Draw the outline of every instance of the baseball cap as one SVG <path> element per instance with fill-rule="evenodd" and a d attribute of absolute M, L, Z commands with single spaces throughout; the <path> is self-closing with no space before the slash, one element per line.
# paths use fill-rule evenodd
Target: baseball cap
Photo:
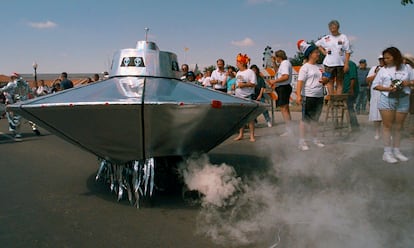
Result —
<path fill-rule="evenodd" d="M 195 75 L 193 71 L 190 71 L 186 73 L 186 77 L 190 77 L 191 76 L 195 77 Z"/>
<path fill-rule="evenodd" d="M 361 63 L 367 63 L 366 59 L 362 59 L 358 62 Z"/>
<path fill-rule="evenodd" d="M 406 60 L 407 60 L 408 63 L 412 65 L 414 64 L 414 56 L 410 54 L 404 54 L 403 58 Z"/>

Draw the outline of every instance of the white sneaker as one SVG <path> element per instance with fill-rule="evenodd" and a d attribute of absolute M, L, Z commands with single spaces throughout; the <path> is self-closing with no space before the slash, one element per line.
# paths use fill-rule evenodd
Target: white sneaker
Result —
<path fill-rule="evenodd" d="M 300 143 L 298 147 L 301 151 L 305 151 L 309 150 L 309 149 L 308 145 L 304 142 L 302 143 Z"/>
<path fill-rule="evenodd" d="M 269 128 L 272 127 L 272 123 L 269 121 L 268 120 L 267 125 Z"/>
<path fill-rule="evenodd" d="M 23 136 L 21 134 L 17 133 L 16 133 L 14 137 L 17 138 L 21 138 Z"/>
<path fill-rule="evenodd" d="M 317 147 L 322 148 L 326 146 L 318 140 L 314 140 L 313 142 Z"/>
<path fill-rule="evenodd" d="M 388 163 L 397 163 L 398 161 L 391 152 L 384 152 L 383 156 L 383 160 Z"/>
<path fill-rule="evenodd" d="M 393 154 L 395 158 L 403 162 L 410 160 L 405 156 L 398 150 L 396 151 L 394 151 Z"/>

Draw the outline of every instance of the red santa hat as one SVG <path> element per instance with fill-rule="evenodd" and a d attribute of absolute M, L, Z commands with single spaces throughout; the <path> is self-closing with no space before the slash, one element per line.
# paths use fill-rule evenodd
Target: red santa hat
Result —
<path fill-rule="evenodd" d="M 313 50 L 317 49 L 317 47 L 315 45 L 307 43 L 305 40 L 299 40 L 297 43 L 298 50 L 302 53 L 303 53 L 306 58 L 308 58 L 310 54 Z"/>

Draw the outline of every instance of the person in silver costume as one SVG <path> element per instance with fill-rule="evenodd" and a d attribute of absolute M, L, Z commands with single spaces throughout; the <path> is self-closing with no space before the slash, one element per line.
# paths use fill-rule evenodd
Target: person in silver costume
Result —
<path fill-rule="evenodd" d="M 11 80 L 5 87 L 0 88 L 0 93 L 4 94 L 6 99 L 6 104 L 12 104 L 19 101 L 23 101 L 28 99 L 30 94 L 33 95 L 28 83 L 17 73 L 14 73 L 10 76 Z M 9 131 L 12 132 L 15 138 L 21 138 L 20 128 L 21 122 L 21 116 L 14 113 L 10 111 L 6 111 L 6 116 L 8 120 L 9 124 Z M 37 135 L 41 135 L 36 126 L 33 122 L 28 122 L 31 126 L 33 131 Z"/>

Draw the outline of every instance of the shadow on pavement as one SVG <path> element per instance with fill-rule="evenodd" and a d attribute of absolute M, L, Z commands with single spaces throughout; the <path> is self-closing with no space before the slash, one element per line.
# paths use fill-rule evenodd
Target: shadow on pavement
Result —
<path fill-rule="evenodd" d="M 178 208 L 185 209 L 200 208 L 199 202 L 194 200 L 200 196 L 197 193 L 193 192 L 189 194 L 185 193 L 182 180 L 175 175 L 169 175 L 172 177 L 177 177 L 172 180 L 169 178 L 169 184 L 173 183 L 168 190 L 160 190 L 156 189 L 152 198 L 151 201 L 144 201 L 140 203 L 141 207 L 163 208 L 170 209 L 174 209 Z M 266 172 L 271 165 L 271 161 L 267 158 L 263 157 L 248 155 L 234 154 L 214 153 L 208 155 L 210 159 L 210 163 L 214 165 L 219 165 L 223 163 L 234 168 L 239 178 L 248 178 L 253 175 L 258 176 L 265 175 Z M 86 185 L 89 190 L 85 195 L 94 195 L 108 201 L 124 205 L 131 205 L 128 200 L 127 194 L 125 191 L 123 198 L 118 202 L 116 192 L 111 192 L 109 182 L 105 182 L 102 180 L 95 181 L 96 174 L 92 174 L 87 179 Z"/>

